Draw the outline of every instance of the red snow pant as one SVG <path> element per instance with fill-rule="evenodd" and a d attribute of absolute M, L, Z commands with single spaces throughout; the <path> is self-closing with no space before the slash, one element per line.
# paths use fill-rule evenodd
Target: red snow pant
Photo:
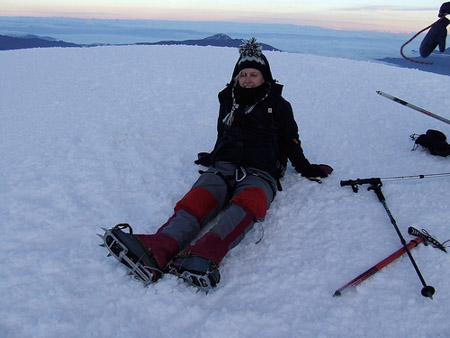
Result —
<path fill-rule="evenodd" d="M 276 189 L 276 182 L 273 177 L 261 170 L 250 168 L 243 170 L 228 162 L 219 162 L 203 173 L 187 194 L 176 204 L 173 215 L 154 235 L 136 235 L 151 252 L 162 268 L 181 251 L 211 260 L 218 265 L 229 250 L 238 244 L 252 227 L 255 221 L 262 221 L 274 197 Z M 217 224 L 202 236 L 193 244 L 191 244 L 206 224 L 217 216 L 223 209 L 224 211 Z"/>

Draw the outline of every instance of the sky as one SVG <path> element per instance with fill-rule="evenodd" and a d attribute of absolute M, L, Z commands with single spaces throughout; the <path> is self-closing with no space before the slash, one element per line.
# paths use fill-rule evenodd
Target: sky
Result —
<path fill-rule="evenodd" d="M 303 26 L 317 26 L 327 28 L 345 30 L 368 30 L 399 33 L 415 32 L 434 22 L 437 18 L 437 12 L 443 1 L 412 0 L 408 2 L 395 0 L 387 1 L 352 0 L 323 0 L 319 1 L 303 0 L 238 0 L 212 1 L 206 0 L 101 0 L 1 0 L 0 5 L 0 16 L 76 17 L 81 18 L 114 19 L 139 19 L 162 20 L 191 21 L 228 21 L 254 23 L 276 23 L 293 24 Z"/>

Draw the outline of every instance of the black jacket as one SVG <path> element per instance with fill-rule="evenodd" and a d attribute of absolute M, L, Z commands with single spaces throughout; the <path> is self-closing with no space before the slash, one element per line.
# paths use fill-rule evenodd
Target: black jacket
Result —
<path fill-rule="evenodd" d="M 297 125 L 294 119 L 291 104 L 282 97 L 282 85 L 271 82 L 254 89 L 243 89 L 236 85 L 234 89 L 232 83 L 219 93 L 220 109 L 217 126 L 218 136 L 213 152 L 210 154 L 211 164 L 220 161 L 228 161 L 240 166 L 257 168 L 267 172 L 277 179 L 283 176 L 288 157 L 297 172 L 301 172 L 311 165 L 304 155 L 299 138 Z M 224 121 L 236 103 L 240 104 L 234 112 L 233 123 L 229 126 Z"/>

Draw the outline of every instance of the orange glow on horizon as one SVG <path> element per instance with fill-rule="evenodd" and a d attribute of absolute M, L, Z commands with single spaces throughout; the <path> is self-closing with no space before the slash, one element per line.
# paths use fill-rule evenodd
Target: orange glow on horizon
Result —
<path fill-rule="evenodd" d="M 412 19 L 403 17 L 397 18 L 387 11 L 378 11 L 386 14 L 385 16 L 381 15 L 378 19 L 373 15 L 371 17 L 357 16 L 346 16 L 328 15 L 329 20 L 325 15 L 316 16 L 299 13 L 278 13 L 273 16 L 268 14 L 242 11 L 238 14 L 234 11 L 227 10 L 221 11 L 210 9 L 202 10 L 201 15 L 197 9 L 178 9 L 170 12 L 162 8 L 112 7 L 105 8 L 100 6 L 79 7 L 75 6 L 69 7 L 62 6 L 63 10 L 49 9 L 39 5 L 34 8 L 1 10 L 1 15 L 15 17 L 62 17 L 88 19 L 133 20 L 155 20 L 212 22 L 216 21 L 244 23 L 277 24 L 290 24 L 298 26 L 314 26 L 328 29 L 354 31 L 374 31 L 390 33 L 414 33 L 431 23 L 427 17 L 421 17 Z"/>

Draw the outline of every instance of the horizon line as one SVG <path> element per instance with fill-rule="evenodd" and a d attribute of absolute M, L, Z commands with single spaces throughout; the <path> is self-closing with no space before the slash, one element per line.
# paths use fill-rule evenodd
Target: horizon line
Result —
<path fill-rule="evenodd" d="M 113 21 L 145 21 L 168 22 L 195 23 L 223 23 L 248 25 L 252 25 L 271 26 L 269 25 L 280 26 L 309 27 L 327 30 L 345 32 L 362 32 L 390 34 L 412 34 L 416 32 L 414 30 L 406 31 L 396 31 L 385 29 L 373 29 L 353 28 L 346 27 L 340 28 L 330 26 L 330 27 L 318 24 L 301 24 L 290 22 L 285 23 L 275 22 L 263 22 L 257 21 L 253 22 L 234 20 L 228 20 L 224 19 L 212 20 L 204 19 L 206 20 L 170 19 L 130 18 L 115 18 L 87 17 L 74 16 L 56 15 L 45 15 L 41 16 L 31 15 L 0 15 L 0 18 L 29 18 L 44 19 L 48 18 L 55 19 L 69 19 L 84 20 Z"/>

